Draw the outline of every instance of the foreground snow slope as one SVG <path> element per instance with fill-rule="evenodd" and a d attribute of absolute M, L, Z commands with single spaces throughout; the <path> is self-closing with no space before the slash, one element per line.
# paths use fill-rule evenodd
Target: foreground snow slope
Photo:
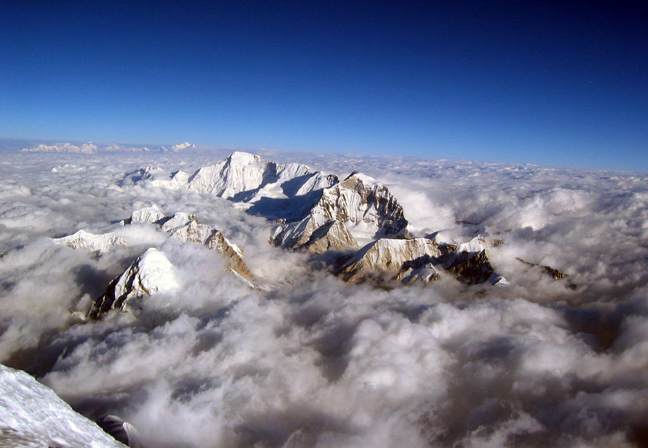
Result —
<path fill-rule="evenodd" d="M 69 447 L 114 448 L 124 448 L 125 446 L 106 434 L 98 425 L 76 412 L 50 389 L 36 381 L 33 377 L 23 372 L 0 365 L 0 447 L 50 447 L 65 448 Z"/>

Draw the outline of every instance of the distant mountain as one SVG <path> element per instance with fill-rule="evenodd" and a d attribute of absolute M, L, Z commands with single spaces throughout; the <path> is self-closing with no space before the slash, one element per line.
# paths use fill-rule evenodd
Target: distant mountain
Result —
<path fill-rule="evenodd" d="M 53 152 L 76 153 L 84 153 L 89 154 L 98 152 L 98 146 L 92 142 L 89 142 L 78 145 L 70 143 L 64 143 L 48 145 L 46 144 L 39 144 L 30 148 L 22 148 L 20 152 Z"/>
<path fill-rule="evenodd" d="M 149 147 L 140 145 L 129 145 L 117 143 L 97 143 L 93 142 L 77 143 L 63 142 L 65 143 L 37 144 L 33 146 L 20 149 L 21 152 L 34 152 L 77 153 L 92 154 L 106 152 L 148 152 L 153 150 Z M 164 146 L 158 147 L 154 150 L 165 152 L 179 152 L 185 150 L 196 148 L 197 146 L 185 141 L 184 143 L 173 145 L 169 147 Z"/>
<path fill-rule="evenodd" d="M 173 189 L 182 189 L 211 194 L 238 202 L 254 203 L 262 198 L 272 198 L 279 199 L 292 198 L 305 195 L 312 191 L 333 185 L 339 181 L 336 176 L 328 176 L 320 172 L 311 172 L 307 166 L 293 163 L 282 164 L 266 161 L 259 156 L 241 152 L 234 152 L 224 160 L 214 165 L 201 168 L 190 174 L 182 171 L 178 171 L 166 176 L 150 168 L 143 172 L 141 178 L 150 181 L 152 185 Z"/>

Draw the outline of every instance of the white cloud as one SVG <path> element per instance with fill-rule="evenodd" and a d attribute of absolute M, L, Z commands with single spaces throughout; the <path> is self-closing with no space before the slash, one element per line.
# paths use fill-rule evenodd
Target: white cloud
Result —
<path fill-rule="evenodd" d="M 455 162 L 312 154 L 293 154 L 265 151 L 264 156 L 281 162 L 295 161 L 336 173 L 358 169 L 389 185 L 419 233 L 443 230 L 452 238 L 463 238 L 482 230 L 506 243 L 489 250 L 494 267 L 512 283 L 504 289 L 442 281 L 388 291 L 344 283 L 325 272 L 312 272 L 305 254 L 287 253 L 267 244 L 272 224 L 234 209 L 229 201 L 188 191 L 171 191 L 143 184 L 119 185 L 125 174 L 152 163 L 168 171 L 188 171 L 219 160 L 225 153 L 201 153 L 185 161 L 180 154 L 13 154 L 0 163 L 0 315 L 0 356 L 3 362 L 44 375 L 41 380 L 91 418 L 110 411 L 130 420 L 152 446 L 337 446 L 610 446 L 631 446 L 648 408 L 648 289 L 648 225 L 648 178 L 635 175 Z M 150 246 L 159 248 L 174 265 L 181 291 L 157 296 L 146 302 L 139 320 L 120 314 L 80 325 L 70 312 L 84 310 L 109 282 Z M 264 290 L 252 290 L 223 270 L 225 262 L 215 251 L 174 240 L 149 225 L 122 226 L 118 221 L 154 203 L 168 216 L 182 210 L 219 229 L 244 250 L 248 267 L 263 280 Z M 128 243 L 100 256 L 55 245 L 49 239 L 82 229 L 98 234 L 113 232 Z M 518 262 L 515 258 L 565 271 L 577 289 Z"/>

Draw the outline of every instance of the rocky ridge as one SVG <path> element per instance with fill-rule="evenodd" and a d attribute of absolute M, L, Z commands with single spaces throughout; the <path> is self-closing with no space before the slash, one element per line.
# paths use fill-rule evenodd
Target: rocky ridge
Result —
<path fill-rule="evenodd" d="M 430 238 L 392 239 L 382 238 L 371 243 L 349 256 L 342 258 L 337 268 L 337 273 L 347 282 L 361 282 L 379 277 L 378 281 L 384 285 L 386 281 L 406 283 L 419 282 L 426 283 L 439 279 L 443 272 L 449 273 L 458 280 L 467 284 L 489 283 L 495 285 L 507 285 L 506 280 L 495 272 L 490 264 L 482 238 L 477 237 L 465 244 L 455 245 L 440 243 Z"/>
<path fill-rule="evenodd" d="M 150 248 L 132 263 L 124 272 L 109 283 L 104 294 L 94 301 L 85 317 L 93 319 L 101 318 L 107 312 L 114 309 L 125 311 L 141 308 L 140 299 L 162 292 L 172 292 L 179 288 L 175 275 L 173 266 L 162 252 L 154 248 Z M 122 225 L 139 224 L 155 224 L 172 238 L 187 242 L 202 244 L 224 256 L 228 262 L 226 268 L 250 287 L 254 287 L 252 274 L 243 260 L 244 253 L 237 245 L 230 242 L 219 230 L 199 222 L 197 216 L 182 212 L 167 217 L 155 204 L 133 212 L 128 219 L 121 221 Z M 75 234 L 60 238 L 51 238 L 55 244 L 65 245 L 74 249 L 89 249 L 101 255 L 115 246 L 127 246 L 126 241 L 112 233 L 97 235 L 79 229 Z"/>
<path fill-rule="evenodd" d="M 539 270 L 544 276 L 548 276 L 554 280 L 562 280 L 569 279 L 569 275 L 566 274 L 558 270 L 546 265 L 543 265 L 526 261 L 520 258 L 515 259 L 531 270 Z M 577 289 L 577 285 L 572 282 L 571 280 L 567 280 L 566 288 L 573 290 Z"/>
<path fill-rule="evenodd" d="M 236 244 L 232 243 L 218 230 L 208 225 L 200 223 L 196 215 L 180 212 L 167 217 L 155 204 L 133 212 L 130 218 L 123 221 L 125 225 L 143 223 L 157 225 L 162 230 L 166 232 L 173 238 L 183 241 L 201 244 L 225 256 L 227 260 L 227 269 L 247 281 L 251 281 L 253 277 L 243 259 L 244 253 Z"/>

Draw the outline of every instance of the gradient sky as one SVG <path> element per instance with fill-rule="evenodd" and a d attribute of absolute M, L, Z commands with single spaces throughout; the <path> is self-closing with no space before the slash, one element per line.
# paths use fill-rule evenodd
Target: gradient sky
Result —
<path fill-rule="evenodd" d="M 186 140 L 199 145 L 386 154 L 564 166 L 648 170 L 648 1 L 578 1 L 431 1 L 425 2 L 395 1 L 123 1 L 5 0 L 0 1 L 0 137 L 58 140 L 171 144 Z"/>

